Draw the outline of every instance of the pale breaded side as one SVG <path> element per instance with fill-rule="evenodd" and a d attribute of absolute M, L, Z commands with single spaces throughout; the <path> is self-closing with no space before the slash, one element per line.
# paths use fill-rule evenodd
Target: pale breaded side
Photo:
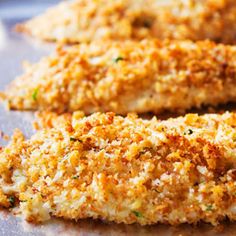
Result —
<path fill-rule="evenodd" d="M 87 114 L 99 111 L 112 111 L 122 115 L 131 112 L 143 113 L 148 112 L 160 113 L 166 110 L 176 112 L 182 112 L 188 109 L 205 105 L 214 105 L 223 104 L 232 101 L 236 101 L 236 47 L 217 44 L 207 41 L 195 43 L 188 41 L 172 41 L 144 40 L 140 42 L 131 41 L 119 42 L 99 42 L 58 49 L 55 54 L 44 58 L 38 63 L 28 67 L 23 75 L 16 79 L 6 90 L 4 96 L 10 108 L 22 110 L 52 110 L 57 112 L 83 110 Z"/>
<path fill-rule="evenodd" d="M 84 42 L 89 42 L 98 39 L 110 39 L 114 40 L 131 39 L 141 39 L 149 37 L 156 37 L 162 39 L 170 38 L 171 39 L 188 39 L 195 40 L 210 39 L 218 42 L 231 43 L 235 43 L 236 35 L 236 4 L 235 0 L 142 0 L 115 0 L 111 1 L 101 0 L 76 0 L 61 3 L 57 6 L 51 8 L 41 15 L 17 26 L 17 30 L 31 35 L 44 40 L 57 41 L 61 41 L 69 43 Z"/>
<path fill-rule="evenodd" d="M 128 224 L 137 222 L 143 225 L 154 224 L 159 222 L 172 224 L 189 223 L 196 223 L 201 220 L 215 224 L 227 217 L 231 220 L 236 220 L 236 160 L 235 156 L 236 142 L 236 113 L 215 114 L 200 116 L 193 114 L 165 121 L 139 119 L 134 115 L 129 115 L 125 118 L 109 113 L 97 113 L 87 117 L 82 117 L 82 112 L 76 112 L 71 116 L 60 118 L 58 126 L 55 115 L 44 115 L 45 121 L 44 125 L 53 127 L 40 130 L 28 140 L 24 140 L 19 132 L 15 134 L 12 142 L 0 151 L 0 204 L 6 207 L 12 207 L 19 204 L 20 211 L 26 220 L 34 222 L 44 221 L 53 216 L 71 219 L 97 218 L 109 221 L 122 222 Z"/>

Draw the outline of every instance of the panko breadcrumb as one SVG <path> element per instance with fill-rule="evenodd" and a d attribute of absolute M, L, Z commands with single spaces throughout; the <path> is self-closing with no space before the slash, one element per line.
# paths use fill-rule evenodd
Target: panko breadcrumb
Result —
<path fill-rule="evenodd" d="M 231 43 L 235 43 L 236 39 L 236 4 L 235 0 L 114 0 L 110 1 L 104 0 L 74 0 L 61 3 L 57 6 L 53 7 L 43 14 L 17 26 L 17 30 L 31 35 L 44 40 L 55 41 L 61 41 L 69 43 L 88 42 L 98 39 L 110 39 L 114 40 L 131 39 L 141 39 L 149 37 L 156 37 L 160 39 L 186 39 L 197 40 L 210 39 L 218 42 Z"/>
<path fill-rule="evenodd" d="M 53 55 L 43 58 L 40 62 L 26 68 L 25 74 L 16 79 L 7 89 L 4 96 L 10 108 L 22 110 L 50 110 L 58 112 L 82 110 L 87 114 L 95 112 L 114 112 L 118 114 L 126 114 L 130 112 L 144 113 L 149 112 L 160 113 L 166 110 L 174 112 L 182 112 L 188 109 L 205 105 L 214 105 L 223 104 L 232 101 L 236 101 L 236 47 L 204 41 L 195 43 L 190 41 L 162 41 L 149 39 L 140 42 L 132 41 L 126 41 L 121 44 L 117 42 L 97 42 L 58 49 Z"/>
<path fill-rule="evenodd" d="M 213 114 L 201 116 L 194 114 L 188 114 L 184 117 L 174 118 L 164 121 L 158 121 L 155 117 L 151 120 L 143 120 L 131 114 L 126 117 L 116 116 L 112 113 L 97 113 L 85 118 L 82 112 L 76 112 L 72 115 L 58 117 L 54 114 L 43 115 L 44 129 L 40 130 L 28 140 L 24 140 L 19 130 L 14 136 L 10 144 L 0 151 L 0 205 L 7 207 L 12 207 L 19 204 L 20 211 L 27 221 L 38 222 L 47 220 L 52 216 L 74 219 L 91 218 L 128 224 L 137 223 L 142 225 L 153 224 L 160 222 L 176 225 L 182 223 L 196 223 L 200 221 L 209 222 L 215 225 L 227 217 L 232 221 L 236 219 L 236 113 L 226 113 L 221 115 Z"/>

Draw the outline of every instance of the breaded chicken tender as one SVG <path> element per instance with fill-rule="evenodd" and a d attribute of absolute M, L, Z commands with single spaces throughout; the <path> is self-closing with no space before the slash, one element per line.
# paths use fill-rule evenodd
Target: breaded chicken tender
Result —
<path fill-rule="evenodd" d="M 204 41 L 195 43 L 190 41 L 174 41 L 144 40 L 140 42 L 133 41 L 117 42 L 99 42 L 88 44 L 82 44 L 66 48 L 60 48 L 52 55 L 44 58 L 37 63 L 26 68 L 25 73 L 14 81 L 6 90 L 3 96 L 11 109 L 26 110 L 49 110 L 58 112 L 82 110 L 87 114 L 110 111 L 120 114 L 126 114 L 130 112 L 144 113 L 149 112 L 160 113 L 167 110 L 173 112 L 182 112 L 188 109 L 205 105 L 215 105 L 222 104 L 232 101 L 236 101 L 236 47 Z"/>
<path fill-rule="evenodd" d="M 17 30 L 31 35 L 44 40 L 55 41 L 61 41 L 69 43 L 88 42 L 98 39 L 110 39 L 114 40 L 131 39 L 141 39 L 149 37 L 156 37 L 160 39 L 186 39 L 197 40 L 210 39 L 214 41 L 225 43 L 235 43 L 236 39 L 236 4 L 235 0 L 114 0 L 110 1 L 104 0 L 74 0 L 61 3 L 57 6 L 51 8 L 43 14 L 17 26 Z"/>
<path fill-rule="evenodd" d="M 76 112 L 71 116 L 58 117 L 54 114 L 43 115 L 45 129 L 40 130 L 28 140 L 24 140 L 19 131 L 15 134 L 11 143 L 0 151 L 0 205 L 7 207 L 13 207 L 19 204 L 19 210 L 26 220 L 34 222 L 39 222 L 47 220 L 52 216 L 61 217 L 68 219 L 98 218 L 108 221 L 122 222 L 127 224 L 138 223 L 142 225 L 153 224 L 160 222 L 176 225 L 182 223 L 196 223 L 200 221 L 209 222 L 215 225 L 226 217 L 232 220 L 236 220 L 236 114 L 227 112 L 221 115 L 214 114 L 201 116 L 194 114 L 188 114 L 184 117 L 174 118 L 164 121 L 139 119 L 134 114 L 126 117 L 116 116 L 112 113 L 97 113 L 84 118 L 82 112 Z"/>

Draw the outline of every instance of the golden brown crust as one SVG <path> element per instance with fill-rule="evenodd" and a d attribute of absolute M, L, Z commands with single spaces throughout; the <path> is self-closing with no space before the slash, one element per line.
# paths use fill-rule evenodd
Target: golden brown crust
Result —
<path fill-rule="evenodd" d="M 116 0 L 112 1 L 100 0 L 75 0 L 62 3 L 50 9 L 45 13 L 26 22 L 17 26 L 17 30 L 47 41 L 61 41 L 70 43 L 81 42 L 88 42 L 99 39 L 110 39 L 114 40 L 133 39 L 141 39 L 149 37 L 156 37 L 160 39 L 186 39 L 197 40 L 210 39 L 218 42 L 231 43 L 235 43 L 236 35 L 236 28 L 235 24 L 236 18 L 236 4 L 234 0 L 167 0 Z"/>
<path fill-rule="evenodd" d="M 215 224 L 227 216 L 231 220 L 236 220 L 236 168 L 235 154 L 236 142 L 236 113 L 226 113 L 222 115 L 208 115 L 200 116 L 193 114 L 189 114 L 184 117 L 163 121 L 138 119 L 135 115 L 129 115 L 125 118 L 110 113 L 102 114 L 97 113 L 87 117 L 82 117 L 82 112 L 56 118 L 55 114 L 44 115 L 44 126 L 49 128 L 42 129 L 28 140 L 23 140 L 20 133 L 16 134 L 14 140 L 0 152 L 0 160 L 1 192 L 6 197 L 14 197 L 16 202 L 20 201 L 20 210 L 27 220 L 35 222 L 47 220 L 52 215 L 69 219 L 98 218 L 116 222 L 148 224 L 153 224 L 159 222 L 174 224 L 186 223 L 195 223 L 201 220 Z M 0 197 L 0 205 L 4 204 Z"/>
<path fill-rule="evenodd" d="M 105 112 L 112 111 L 122 115 L 132 111 L 140 113 L 151 112 L 160 113 L 166 110 L 177 112 L 204 105 L 216 105 L 236 100 L 236 47 L 217 44 L 207 41 L 195 43 L 188 41 L 172 41 L 144 40 L 140 42 L 126 41 L 121 44 L 117 42 L 99 42 L 58 49 L 55 54 L 44 58 L 38 63 L 27 68 L 25 74 L 16 79 L 5 92 L 4 96 L 10 108 L 22 110 L 52 110 L 57 112 L 83 110 L 87 114 L 99 111 Z"/>

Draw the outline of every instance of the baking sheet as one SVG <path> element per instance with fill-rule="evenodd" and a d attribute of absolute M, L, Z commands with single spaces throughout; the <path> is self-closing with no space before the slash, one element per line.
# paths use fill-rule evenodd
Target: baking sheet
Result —
<path fill-rule="evenodd" d="M 196 226 L 183 225 L 179 227 L 174 227 L 163 225 L 159 225 L 146 227 L 142 227 L 137 225 L 129 225 L 106 223 L 100 221 L 88 220 L 84 220 L 76 222 L 58 220 L 54 219 L 42 225 L 33 225 L 26 222 L 15 216 L 7 211 L 0 210 L 0 235 L 12 236 L 33 235 L 84 235 L 89 236 L 106 235 L 119 236 L 132 235 L 136 236 L 143 235 L 147 236 L 156 235 L 193 235 L 236 235 L 236 224 L 227 223 L 222 227 L 214 228 L 207 224 L 203 224 Z M 15 24 L 33 16 L 58 1 L 54 0 L 50 1 L 42 0 L 35 1 L 31 0 L 10 1 L 4 0 L 0 0 L 0 90 L 3 90 L 6 85 L 18 75 L 22 72 L 21 63 L 25 60 L 32 62 L 37 61 L 41 56 L 46 55 L 55 47 L 51 44 L 44 44 L 24 37 L 11 30 Z M 33 113 L 29 112 L 6 111 L 3 106 L 0 106 L 0 130 L 6 134 L 11 135 L 15 128 L 20 128 L 28 138 L 34 132 L 31 123 L 34 118 Z M 5 145 L 7 142 L 0 138 L 0 145 Z"/>

